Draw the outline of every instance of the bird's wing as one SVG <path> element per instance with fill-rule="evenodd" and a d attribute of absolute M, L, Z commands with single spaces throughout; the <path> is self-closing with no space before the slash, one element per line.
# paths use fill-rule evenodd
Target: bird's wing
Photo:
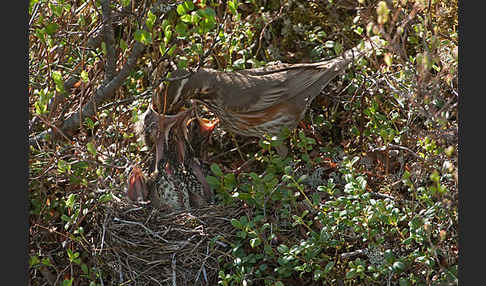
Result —
<path fill-rule="evenodd" d="M 223 104 L 228 110 L 251 112 L 264 110 L 270 107 L 281 103 L 295 97 L 303 98 L 301 100 L 310 100 L 317 96 L 320 92 L 342 69 L 336 68 L 334 64 L 329 67 L 321 68 L 317 67 L 312 64 L 312 66 L 293 67 L 288 69 L 271 72 L 259 75 L 251 75 L 237 72 L 229 73 L 221 73 L 219 76 L 227 78 L 217 81 L 224 83 L 218 86 L 218 92 L 223 100 Z"/>
<path fill-rule="evenodd" d="M 352 62 L 372 51 L 376 47 L 380 47 L 381 43 L 376 39 L 361 43 L 355 47 L 346 51 L 341 55 L 333 59 L 314 63 L 292 64 L 280 64 L 267 67 L 231 72 L 217 72 L 215 80 L 216 83 L 213 92 L 219 93 L 217 97 L 222 98 L 224 106 L 229 110 L 239 112 L 249 112 L 261 111 L 295 97 L 299 103 L 306 104 L 319 94 L 326 85 Z"/>

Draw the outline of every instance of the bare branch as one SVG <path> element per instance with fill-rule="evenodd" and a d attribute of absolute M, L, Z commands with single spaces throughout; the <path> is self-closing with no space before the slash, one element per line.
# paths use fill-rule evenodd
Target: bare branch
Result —
<path fill-rule="evenodd" d="M 110 0 L 102 0 L 101 3 L 103 19 L 103 33 L 104 39 L 106 46 L 106 55 L 105 74 L 105 78 L 104 83 L 109 82 L 114 76 L 116 72 L 116 64 L 115 47 L 114 49 L 115 43 L 114 34 L 112 22 L 112 10 L 110 6 Z"/>
<path fill-rule="evenodd" d="M 344 253 L 343 253 L 340 255 L 342 259 L 348 259 L 353 258 L 357 256 L 366 255 L 367 251 L 366 249 L 360 249 L 355 251 Z"/>
<path fill-rule="evenodd" d="M 89 102 L 65 120 L 60 128 L 61 131 L 68 136 L 71 136 L 75 134 L 86 117 L 92 117 L 96 114 L 97 106 L 99 106 L 104 102 L 112 99 L 116 91 L 128 76 L 135 66 L 138 59 L 142 54 L 145 48 L 145 45 L 139 42 L 135 42 L 127 61 L 118 74 L 114 75 L 110 81 L 97 89 Z M 162 1 L 158 1 L 151 10 L 157 17 L 175 8 L 177 4 L 168 5 Z M 58 133 L 49 129 L 29 139 L 29 145 L 33 145 L 40 140 L 44 140 L 49 136 L 56 136 Z"/>

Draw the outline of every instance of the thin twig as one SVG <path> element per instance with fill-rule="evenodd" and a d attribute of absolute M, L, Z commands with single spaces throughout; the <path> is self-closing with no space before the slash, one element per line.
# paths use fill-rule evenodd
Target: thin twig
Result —
<path fill-rule="evenodd" d="M 102 232 L 102 237 L 99 253 L 100 253 L 100 255 L 103 250 L 105 238 L 106 231 L 106 227 L 108 219 L 108 215 L 106 213 L 105 218 L 103 225 Z"/>
<path fill-rule="evenodd" d="M 147 90 L 142 93 L 136 96 L 112 102 L 105 105 L 99 108 L 99 110 L 103 110 L 111 107 L 115 105 L 117 105 L 130 102 L 143 98 L 151 96 L 151 90 Z"/>
<path fill-rule="evenodd" d="M 351 258 L 362 255 L 364 255 L 368 252 L 367 251 L 366 249 L 361 249 L 359 250 L 353 251 L 351 252 L 343 253 L 340 255 L 342 259 L 346 259 Z"/>
<path fill-rule="evenodd" d="M 155 237 L 156 237 L 161 240 L 167 243 L 169 243 L 170 242 L 161 237 L 157 234 L 155 233 L 143 224 L 139 222 L 135 222 L 123 220 L 115 217 L 113 220 L 116 222 L 121 222 L 127 224 L 137 225 L 141 227 Z"/>
<path fill-rule="evenodd" d="M 389 150 L 401 150 L 409 152 L 412 155 L 416 158 L 422 161 L 425 161 L 425 159 L 421 157 L 415 152 L 407 147 L 389 143 L 388 142 L 387 146 L 383 146 L 370 150 L 370 152 L 382 151 Z"/>
<path fill-rule="evenodd" d="M 176 279 L 176 258 L 175 253 L 173 253 L 172 258 L 172 284 L 173 286 L 177 286 Z"/>
<path fill-rule="evenodd" d="M 265 24 L 260 33 L 258 45 L 258 47 L 255 53 L 255 56 L 259 56 L 258 55 L 261 49 L 261 45 L 264 34 L 265 31 L 268 26 L 273 22 L 279 18 L 280 18 L 283 11 L 283 8 L 286 6 L 281 6 L 281 7 L 277 15 L 270 20 L 269 22 L 265 23 Z"/>
<path fill-rule="evenodd" d="M 115 91 L 122 85 L 124 81 L 129 75 L 135 66 L 139 57 L 140 57 L 145 49 L 145 45 L 139 42 L 135 42 L 125 64 L 115 76 L 107 83 L 97 88 L 90 101 L 83 106 L 76 112 L 75 112 L 63 122 L 61 128 L 54 128 L 55 134 L 51 128 L 33 137 L 29 138 L 29 146 L 40 140 L 44 140 L 51 134 L 55 135 L 59 129 L 61 131 L 66 135 L 71 136 L 78 130 L 81 123 L 87 117 L 89 118 L 94 116 L 97 110 L 96 106 L 100 106 L 104 102 L 113 98 Z M 163 2 L 154 5 L 154 7 L 150 10 L 157 16 L 175 7 L 171 5 L 169 9 L 165 9 L 167 5 L 163 6 Z"/>
<path fill-rule="evenodd" d="M 218 158 L 226 155 L 230 153 L 239 150 L 237 149 L 239 148 L 235 147 L 231 149 L 222 153 L 220 153 L 210 158 L 209 161 L 213 161 Z M 248 142 L 247 142 L 239 147 L 240 149 L 249 145 L 257 143 L 253 140 L 252 140 Z"/>
<path fill-rule="evenodd" d="M 38 11 L 38 9 L 40 5 L 40 3 L 43 3 L 41 2 L 37 2 L 36 4 L 35 2 L 34 9 L 34 10 L 31 17 L 29 21 L 29 27 L 31 26 L 34 19 Z"/>

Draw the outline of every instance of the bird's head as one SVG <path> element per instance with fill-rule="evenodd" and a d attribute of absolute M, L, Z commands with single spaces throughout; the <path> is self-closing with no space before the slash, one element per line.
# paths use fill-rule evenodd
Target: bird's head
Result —
<path fill-rule="evenodd" d="M 193 73 L 186 70 L 179 69 L 172 72 L 170 78 L 171 80 L 167 82 L 167 87 L 165 91 L 161 97 L 161 108 L 160 112 L 175 113 L 179 111 L 184 104 L 187 98 L 188 100 L 192 93 L 191 87 L 195 84 L 192 80 Z"/>

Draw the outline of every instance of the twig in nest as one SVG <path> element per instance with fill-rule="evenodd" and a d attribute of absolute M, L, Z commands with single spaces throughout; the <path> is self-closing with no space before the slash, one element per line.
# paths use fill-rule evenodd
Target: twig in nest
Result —
<path fill-rule="evenodd" d="M 206 271 L 205 269 L 205 265 L 206 261 L 209 256 L 209 244 L 207 244 L 206 252 L 206 256 L 201 265 L 201 267 L 198 273 L 197 274 L 195 281 L 195 285 L 199 279 L 201 272 L 203 272 L 203 277 L 206 283 L 208 282 L 207 277 Z"/>
<path fill-rule="evenodd" d="M 101 242 L 100 249 L 99 253 L 101 253 L 103 250 L 105 239 L 106 230 L 106 226 L 108 218 L 108 216 L 106 213 L 105 217 L 102 230 L 102 238 Z"/>
<path fill-rule="evenodd" d="M 142 227 L 145 230 L 155 237 L 156 237 L 161 240 L 167 243 L 170 242 L 166 240 L 158 235 L 148 228 L 143 224 L 139 222 L 135 222 L 123 220 L 115 217 L 113 220 L 117 222 L 121 222 L 127 224 L 137 225 Z"/>
<path fill-rule="evenodd" d="M 172 258 L 172 284 L 173 286 L 177 286 L 176 279 L 177 281 L 176 272 L 176 258 L 175 253 L 173 253 Z"/>

